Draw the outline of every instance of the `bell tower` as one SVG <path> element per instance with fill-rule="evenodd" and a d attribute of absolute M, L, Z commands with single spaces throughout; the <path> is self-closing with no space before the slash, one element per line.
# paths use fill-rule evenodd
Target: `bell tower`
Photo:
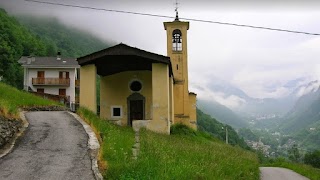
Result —
<path fill-rule="evenodd" d="M 192 127 L 196 127 L 195 123 L 192 125 L 191 121 L 194 122 L 196 121 L 195 112 L 196 114 L 195 101 L 195 93 L 189 93 L 188 86 L 188 65 L 187 42 L 187 32 L 189 28 L 189 22 L 180 21 L 178 16 L 178 12 L 176 7 L 176 16 L 174 21 L 170 22 L 164 22 L 164 27 L 167 33 L 167 56 L 169 56 L 171 61 L 172 68 L 174 79 L 173 93 L 174 105 L 174 123 L 182 123 L 188 125 Z M 190 107 L 194 104 L 194 108 Z"/>

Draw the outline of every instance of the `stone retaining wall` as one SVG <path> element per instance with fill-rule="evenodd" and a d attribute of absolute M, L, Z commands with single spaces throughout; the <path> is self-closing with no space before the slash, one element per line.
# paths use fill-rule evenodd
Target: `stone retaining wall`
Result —
<path fill-rule="evenodd" d="M 15 119 L 9 120 L 5 118 L 2 116 L 0 116 L 0 149 L 8 143 L 13 137 L 14 139 L 15 134 L 19 132 L 20 128 L 22 127 L 22 123 L 21 120 Z"/>
<path fill-rule="evenodd" d="M 68 111 L 69 109 L 65 107 L 61 106 L 34 106 L 30 107 L 27 107 L 21 108 L 25 111 Z"/>

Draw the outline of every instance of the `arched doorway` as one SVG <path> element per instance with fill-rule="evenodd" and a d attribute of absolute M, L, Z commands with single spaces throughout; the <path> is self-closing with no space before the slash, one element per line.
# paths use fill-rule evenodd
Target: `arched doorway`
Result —
<path fill-rule="evenodd" d="M 133 93 L 127 98 L 128 116 L 128 126 L 132 126 L 132 121 L 135 120 L 142 120 L 146 117 L 144 117 L 145 113 L 145 97 L 139 93 Z"/>

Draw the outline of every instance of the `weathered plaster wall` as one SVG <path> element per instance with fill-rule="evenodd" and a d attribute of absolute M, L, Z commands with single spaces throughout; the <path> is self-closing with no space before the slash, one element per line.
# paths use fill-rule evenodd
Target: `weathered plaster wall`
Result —
<path fill-rule="evenodd" d="M 142 88 L 139 93 L 145 97 L 145 119 L 152 119 L 152 113 L 151 109 L 152 103 L 152 75 L 151 71 L 126 71 L 128 72 L 123 72 L 103 77 L 101 77 L 100 86 L 100 116 L 107 119 L 112 120 L 119 120 L 121 125 L 127 125 L 128 113 L 127 98 L 133 93 L 130 89 L 130 83 L 136 80 L 140 81 L 142 84 Z M 122 109 L 122 116 L 119 118 L 111 118 L 111 106 L 120 106 Z"/>
<path fill-rule="evenodd" d="M 173 83 L 173 78 L 172 75 L 169 79 L 169 106 L 170 104 L 169 109 L 170 123 L 172 124 L 176 123 L 174 121 L 174 107 L 175 103 L 174 100 L 174 96 L 173 92 L 174 94 L 173 88 L 174 84 Z"/>
<path fill-rule="evenodd" d="M 153 111 L 153 118 L 147 126 L 147 129 L 149 129 L 153 131 L 161 133 L 170 134 L 170 113 L 169 106 L 170 108 L 169 95 L 169 69 L 168 65 L 157 63 L 153 63 L 152 66 L 152 83 Z"/>
<path fill-rule="evenodd" d="M 81 66 L 80 71 L 81 76 L 80 81 L 80 102 L 79 102 L 81 107 L 85 107 L 96 113 L 97 111 L 96 92 L 96 79 L 97 75 L 96 71 L 96 67 L 94 64 L 90 64 L 90 65 Z"/>

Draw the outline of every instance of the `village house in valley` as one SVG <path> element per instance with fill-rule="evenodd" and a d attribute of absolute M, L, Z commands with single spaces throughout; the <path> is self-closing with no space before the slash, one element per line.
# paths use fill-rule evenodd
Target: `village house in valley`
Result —
<path fill-rule="evenodd" d="M 24 69 L 24 90 L 28 91 L 41 96 L 51 99 L 59 101 L 66 104 L 75 103 L 78 101 L 78 95 L 79 83 L 78 79 L 79 73 L 79 66 L 77 61 L 73 58 L 67 58 L 61 57 L 60 53 L 58 53 L 57 57 L 34 57 L 30 56 L 28 57 L 24 56 L 20 58 L 19 62 Z"/>
<path fill-rule="evenodd" d="M 160 55 L 121 43 L 112 47 L 84 56 L 77 59 L 80 66 L 81 81 L 80 92 L 80 106 L 86 107 L 97 113 L 96 90 L 96 79 L 98 74 L 100 77 L 100 108 L 100 116 L 120 125 L 126 125 L 130 126 L 141 125 L 152 131 L 168 134 L 170 133 L 170 126 L 175 123 L 182 123 L 196 129 L 196 94 L 188 91 L 188 66 L 187 43 L 187 31 L 189 28 L 189 22 L 181 22 L 177 16 L 173 22 L 165 22 L 164 27 L 167 32 L 167 56 Z"/>

